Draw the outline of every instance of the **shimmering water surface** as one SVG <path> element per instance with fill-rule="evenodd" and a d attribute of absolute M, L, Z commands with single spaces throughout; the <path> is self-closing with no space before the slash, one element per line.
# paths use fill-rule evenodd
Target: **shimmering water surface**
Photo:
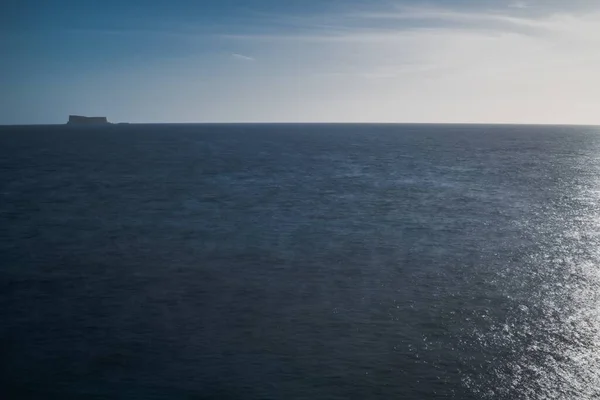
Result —
<path fill-rule="evenodd" d="M 0 388 L 3 398 L 238 399 L 600 399 L 600 127 L 382 125 L 121 125 L 101 127 L 0 127 Z"/>

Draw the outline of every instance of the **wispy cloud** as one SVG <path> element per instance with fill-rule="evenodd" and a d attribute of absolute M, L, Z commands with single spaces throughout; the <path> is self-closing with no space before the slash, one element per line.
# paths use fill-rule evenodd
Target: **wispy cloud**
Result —
<path fill-rule="evenodd" d="M 540 27 L 541 26 L 537 20 L 514 16 L 508 13 L 491 12 L 472 12 L 458 11 L 442 8 L 424 7 L 418 8 L 401 8 L 391 12 L 367 13 L 363 13 L 360 17 L 373 20 L 395 20 L 404 22 L 417 21 L 423 22 L 423 26 L 439 26 L 443 22 L 454 22 L 461 23 L 463 27 L 471 27 L 475 23 L 506 23 L 518 26 Z"/>
<path fill-rule="evenodd" d="M 281 17 L 276 18 L 278 30 L 274 32 L 267 29 L 253 32 L 227 33 L 219 36 L 223 38 L 240 40 L 277 41 L 287 40 L 311 42 L 337 42 L 352 41 L 361 42 L 394 41 L 402 37 L 424 31 L 429 32 L 471 32 L 506 34 L 545 35 L 563 31 L 596 31 L 594 26 L 600 19 L 600 6 L 596 9 L 576 10 L 569 12 L 535 7 L 539 12 L 535 15 L 521 11 L 532 7 L 529 2 L 517 1 L 509 4 L 505 9 L 468 9 L 446 8 L 439 6 L 430 6 L 410 7 L 394 5 L 387 8 L 378 7 L 371 10 L 350 11 L 327 15 Z"/>
<path fill-rule="evenodd" d="M 514 2 L 509 4 L 509 8 L 524 9 L 529 8 L 529 4 L 523 1 L 516 1 Z"/>
<path fill-rule="evenodd" d="M 255 58 L 245 55 L 237 53 L 233 53 L 232 52 L 231 57 L 238 60 L 247 61 L 255 61 Z"/>

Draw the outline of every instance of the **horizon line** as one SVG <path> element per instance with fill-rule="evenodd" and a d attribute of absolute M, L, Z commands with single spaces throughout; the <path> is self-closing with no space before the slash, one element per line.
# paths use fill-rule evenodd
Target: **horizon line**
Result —
<path fill-rule="evenodd" d="M 110 125 L 480 125 L 517 126 L 572 126 L 595 127 L 600 127 L 600 123 L 557 123 L 519 122 L 385 122 L 351 121 L 353 122 L 331 121 L 312 121 L 308 122 L 292 121 L 238 121 L 234 122 L 218 121 L 203 121 L 201 122 L 109 122 L 108 124 L 88 125 L 69 125 L 66 123 L 44 123 L 22 124 L 0 124 L 0 127 L 18 127 L 41 126 L 83 126 L 94 127 Z"/>

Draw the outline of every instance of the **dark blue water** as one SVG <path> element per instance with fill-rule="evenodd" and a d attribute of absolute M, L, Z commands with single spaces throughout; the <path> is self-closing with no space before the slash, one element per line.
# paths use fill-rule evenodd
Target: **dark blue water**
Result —
<path fill-rule="evenodd" d="M 589 399 L 600 398 L 600 128 L 578 127 L 387 125 L 128 125 L 100 127 L 0 127 L 0 385 L 4 398 L 239 399 Z"/>

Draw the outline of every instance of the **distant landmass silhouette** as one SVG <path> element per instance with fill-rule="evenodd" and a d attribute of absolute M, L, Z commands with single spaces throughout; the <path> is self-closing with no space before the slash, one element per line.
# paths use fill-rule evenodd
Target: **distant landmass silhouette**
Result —
<path fill-rule="evenodd" d="M 107 119 L 106 117 L 89 117 L 77 115 L 69 115 L 69 119 L 67 123 L 68 124 L 85 124 L 89 125 L 91 124 L 95 125 L 100 124 L 110 124 Z"/>

